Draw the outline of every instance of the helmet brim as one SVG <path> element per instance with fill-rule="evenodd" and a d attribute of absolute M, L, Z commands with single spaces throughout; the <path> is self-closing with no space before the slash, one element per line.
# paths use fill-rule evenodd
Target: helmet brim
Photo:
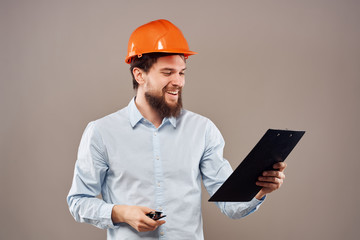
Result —
<path fill-rule="evenodd" d="M 189 51 L 185 51 L 169 50 L 166 50 L 162 51 L 157 51 L 145 52 L 141 54 L 133 54 L 125 58 L 125 62 L 128 64 L 130 64 L 132 60 L 132 58 L 136 57 L 140 58 L 143 54 L 154 53 L 167 53 L 182 54 L 186 57 L 193 55 L 198 54 L 197 52 Z"/>

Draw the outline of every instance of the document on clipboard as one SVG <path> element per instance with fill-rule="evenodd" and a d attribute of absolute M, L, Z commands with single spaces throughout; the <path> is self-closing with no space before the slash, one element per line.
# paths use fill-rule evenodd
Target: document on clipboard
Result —
<path fill-rule="evenodd" d="M 262 187 L 256 185 L 256 181 L 263 171 L 274 169 L 272 167 L 275 163 L 284 161 L 305 133 L 305 131 L 279 130 L 269 129 L 250 152 L 247 156 L 216 192 L 213 195 L 208 201 L 213 202 L 243 202 L 252 200 Z"/>

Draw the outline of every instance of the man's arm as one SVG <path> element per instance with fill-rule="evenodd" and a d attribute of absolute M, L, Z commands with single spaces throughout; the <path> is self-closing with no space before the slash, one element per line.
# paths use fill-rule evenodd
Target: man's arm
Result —
<path fill-rule="evenodd" d="M 204 185 L 210 195 L 213 195 L 232 173 L 233 170 L 227 160 L 223 158 L 224 140 L 220 132 L 214 124 L 209 120 L 206 127 L 206 137 L 205 150 L 200 164 L 200 168 Z M 264 199 L 257 199 L 255 198 L 248 202 L 214 202 L 224 214 L 232 219 L 236 219 L 244 217 L 250 214 L 258 209 Z"/>
<path fill-rule="evenodd" d="M 165 221 L 154 221 L 145 215 L 153 210 L 147 207 L 137 206 L 116 205 L 105 201 L 96 197 L 101 193 L 101 189 L 109 166 L 106 151 L 101 137 L 96 128 L 96 122 L 90 122 L 86 128 L 81 140 L 78 152 L 78 158 L 76 162 L 75 167 L 73 182 L 67 198 L 69 209 L 76 221 L 89 223 L 100 228 L 115 228 L 120 227 L 116 224 L 122 222 L 127 223 L 138 231 L 153 231 L 159 226 L 165 223 Z"/>
<path fill-rule="evenodd" d="M 86 128 L 83 134 L 78 151 L 78 155 L 75 167 L 73 180 L 71 188 L 67 197 L 67 202 L 71 213 L 76 221 L 89 223 L 100 228 L 114 228 L 111 218 L 112 209 L 114 204 L 108 203 L 96 197 L 101 194 L 101 188 L 108 169 L 107 158 L 106 152 L 100 135 L 96 130 L 96 122 L 90 122 Z"/>

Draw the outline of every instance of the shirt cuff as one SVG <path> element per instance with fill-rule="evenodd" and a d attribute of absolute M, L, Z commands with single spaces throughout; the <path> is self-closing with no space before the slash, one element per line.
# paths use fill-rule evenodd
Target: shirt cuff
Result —
<path fill-rule="evenodd" d="M 259 200 L 254 197 L 251 201 L 253 201 L 259 204 L 262 204 L 260 203 L 264 202 L 265 198 L 266 200 L 266 195 L 263 196 L 265 197 L 263 197 Z"/>
<path fill-rule="evenodd" d="M 115 205 L 116 204 L 112 204 L 106 203 L 101 208 L 101 213 L 103 213 L 101 217 L 102 218 L 102 222 L 105 228 L 110 228 L 115 229 L 113 228 L 118 228 L 119 226 L 113 223 L 111 216 L 112 214 L 112 210 Z"/>
<path fill-rule="evenodd" d="M 264 201 L 266 197 L 266 194 L 264 197 L 259 200 L 254 197 L 253 199 L 247 202 L 243 202 L 246 203 L 249 207 L 250 208 L 258 208 Z"/>
<path fill-rule="evenodd" d="M 249 205 L 254 208 L 250 213 L 251 213 L 257 210 L 264 201 L 266 198 L 266 194 L 265 196 L 260 199 L 260 200 L 255 198 L 255 196 L 249 203 Z"/>

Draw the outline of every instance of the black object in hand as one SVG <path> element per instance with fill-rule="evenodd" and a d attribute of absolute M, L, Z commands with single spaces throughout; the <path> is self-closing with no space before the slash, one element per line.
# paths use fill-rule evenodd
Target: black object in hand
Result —
<path fill-rule="evenodd" d="M 162 212 L 157 211 L 153 211 L 145 215 L 154 220 L 158 220 L 164 217 L 166 217 L 166 215 L 162 215 Z"/>

